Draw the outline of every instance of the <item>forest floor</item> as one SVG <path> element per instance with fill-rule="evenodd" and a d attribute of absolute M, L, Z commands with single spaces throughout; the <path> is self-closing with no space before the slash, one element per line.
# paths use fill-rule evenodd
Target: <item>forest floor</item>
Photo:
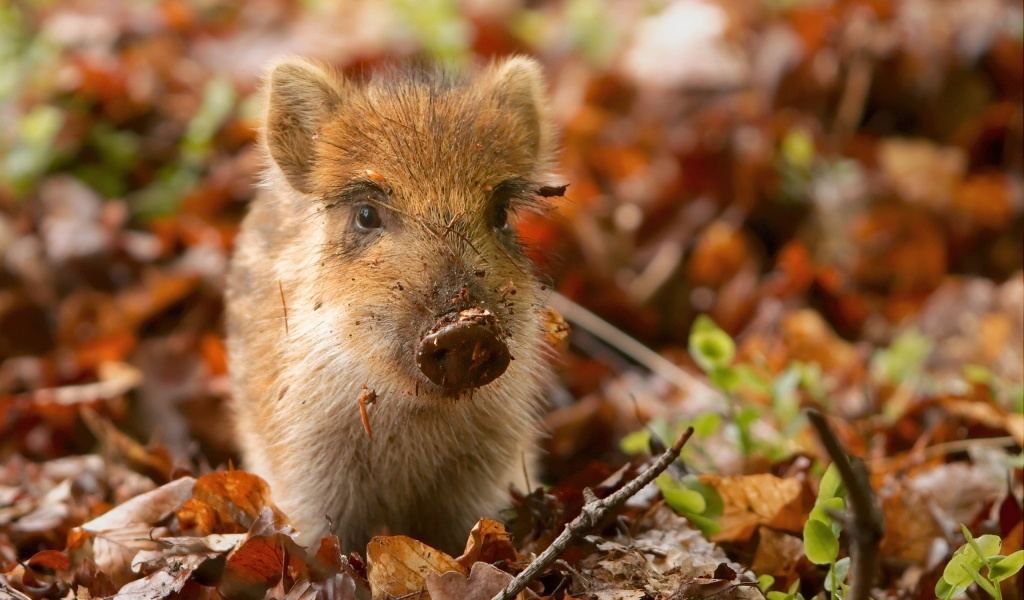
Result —
<path fill-rule="evenodd" d="M 594 2 L 424 2 L 156 0 L 145 2 L 72 0 L 0 4 L 0 558 L 0 598 L 369 597 L 490 598 L 541 553 L 582 509 L 586 489 L 603 498 L 626 485 L 689 426 L 696 431 L 672 467 L 566 550 L 522 594 L 560 598 L 846 598 L 870 588 L 874 598 L 1019 597 L 1024 593 L 1024 458 L 1024 14 L 1019 4 L 989 0 L 925 0 Z M 266 483 L 240 469 L 231 434 L 222 298 L 228 259 L 262 162 L 254 145 L 261 73 L 268 61 L 285 54 L 312 55 L 355 75 L 392 62 L 429 56 L 465 68 L 511 52 L 535 55 L 544 66 L 561 138 L 564 192 L 536 214 L 519 215 L 515 225 L 552 292 L 550 302 L 573 327 L 555 356 L 558 378 L 548 394 L 540 488 L 512 497 L 505 523 L 482 520 L 459 558 L 397 536 L 377 538 L 368 548 L 342 548 L 333 536 L 306 552 L 295 543 Z M 822 412 L 840 447 L 864 467 L 861 485 L 839 475 L 807 410 Z M 878 516 L 848 518 L 866 497 Z"/>

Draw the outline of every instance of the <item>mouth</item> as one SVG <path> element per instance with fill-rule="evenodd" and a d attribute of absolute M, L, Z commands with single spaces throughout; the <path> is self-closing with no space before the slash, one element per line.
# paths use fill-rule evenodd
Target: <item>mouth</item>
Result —
<path fill-rule="evenodd" d="M 483 386 L 495 380 L 505 372 L 512 358 L 507 346 L 501 338 L 498 321 L 489 310 L 474 307 L 457 312 L 450 312 L 440 317 L 421 339 L 416 352 L 416 363 L 421 372 L 431 381 L 448 393 L 453 394 Z"/>

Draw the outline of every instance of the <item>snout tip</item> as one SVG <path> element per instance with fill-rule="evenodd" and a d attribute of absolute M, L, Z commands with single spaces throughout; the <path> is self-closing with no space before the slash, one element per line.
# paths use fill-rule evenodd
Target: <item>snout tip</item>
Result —
<path fill-rule="evenodd" d="M 420 342 L 416 356 L 417 366 L 428 379 L 450 393 L 456 393 L 488 384 L 504 373 L 512 359 L 507 346 L 498 336 L 496 318 L 488 311 L 476 308 L 472 308 L 442 317 Z"/>

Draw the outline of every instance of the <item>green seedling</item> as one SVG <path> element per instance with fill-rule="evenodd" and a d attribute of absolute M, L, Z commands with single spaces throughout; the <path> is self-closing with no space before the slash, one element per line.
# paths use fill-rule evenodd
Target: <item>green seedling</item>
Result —
<path fill-rule="evenodd" d="M 845 493 L 837 467 L 832 463 L 822 477 L 816 502 L 809 515 L 803 531 L 805 552 L 808 559 L 815 564 L 830 566 L 824 587 L 830 591 L 832 597 L 841 599 L 845 596 L 847 589 L 845 582 L 849 567 L 849 557 L 839 560 L 840 538 L 842 523 L 833 517 L 846 510 Z"/>
<path fill-rule="evenodd" d="M 974 583 L 992 598 L 1003 600 L 999 583 L 1013 576 L 1024 566 L 1024 550 L 1019 550 L 1007 556 L 999 554 L 1003 542 L 998 536 L 989 534 L 975 538 L 962 523 L 961 529 L 966 540 L 965 544 L 958 549 L 944 569 L 942 577 L 936 585 L 935 589 L 936 597 L 947 600 L 960 596 Z"/>

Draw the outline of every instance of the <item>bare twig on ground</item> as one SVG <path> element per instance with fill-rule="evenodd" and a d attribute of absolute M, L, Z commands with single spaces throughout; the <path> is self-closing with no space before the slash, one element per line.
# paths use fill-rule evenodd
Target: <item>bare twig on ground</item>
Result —
<path fill-rule="evenodd" d="M 847 492 L 852 518 L 848 524 L 851 543 L 850 589 L 847 600 L 865 600 L 870 598 L 870 591 L 879 569 L 878 547 L 884 532 L 883 517 L 870 484 L 868 475 L 863 463 L 850 457 L 843 448 L 823 416 L 818 411 L 810 410 L 808 416 L 827 452 L 834 462 Z"/>
<path fill-rule="evenodd" d="M 559 293 L 555 292 L 547 299 L 550 306 L 575 326 L 588 332 L 634 360 L 649 370 L 693 397 L 718 405 L 722 404 L 721 395 L 697 377 L 692 375 L 595 314 Z"/>
<path fill-rule="evenodd" d="M 641 474 L 617 491 L 606 498 L 589 500 L 583 507 L 580 515 L 570 523 L 565 528 L 555 541 L 543 552 L 502 591 L 495 596 L 492 600 L 507 600 L 514 597 L 555 562 L 558 557 L 576 541 L 596 526 L 610 514 L 623 506 L 627 500 L 665 471 L 678 457 L 682 448 L 694 432 L 691 426 L 680 436 L 672 446 L 659 456 L 657 460 Z"/>

